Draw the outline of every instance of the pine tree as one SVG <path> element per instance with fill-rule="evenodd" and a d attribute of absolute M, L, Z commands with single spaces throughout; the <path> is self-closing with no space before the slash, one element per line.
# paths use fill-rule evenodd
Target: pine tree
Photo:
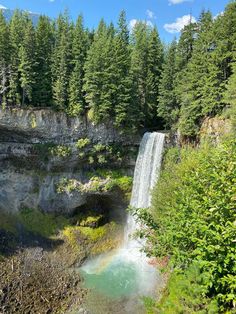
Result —
<path fill-rule="evenodd" d="M 158 96 L 159 105 L 157 111 L 159 117 L 163 119 L 167 128 L 169 128 L 177 123 L 178 118 L 179 108 L 176 97 L 175 87 L 176 65 L 176 54 L 177 44 L 175 39 L 168 48 L 165 59 L 163 67 L 163 71 L 161 77 L 160 85 L 159 90 L 159 98 Z"/>
<path fill-rule="evenodd" d="M 20 49 L 23 37 L 24 37 L 24 33 L 26 22 L 25 18 L 19 10 L 16 10 L 13 15 L 10 22 L 10 54 L 11 52 L 10 61 L 10 69 L 9 88 L 9 92 L 7 96 L 8 102 L 13 105 L 20 105 L 21 103 L 20 77 L 19 70 L 20 59 L 19 57 L 20 53 Z"/>
<path fill-rule="evenodd" d="M 45 16 L 40 16 L 39 19 L 36 30 L 36 62 L 37 60 L 36 69 L 36 81 L 34 95 L 34 102 L 39 106 L 50 106 L 52 103 L 52 72 L 51 68 L 52 58 L 52 54 L 54 42 L 54 38 L 53 29 L 49 18 Z"/>
<path fill-rule="evenodd" d="M 186 69 L 185 74 L 179 88 L 180 88 L 181 102 L 180 127 L 182 134 L 191 137 L 196 136 L 200 127 L 201 121 L 204 117 L 218 113 L 223 106 L 222 99 L 223 88 L 221 84 L 221 70 L 215 57 L 215 50 L 213 26 L 213 20 L 210 12 L 202 12 L 198 26 L 198 36 L 194 46 L 193 55 Z"/>
<path fill-rule="evenodd" d="M 224 102 L 228 105 L 230 105 L 230 107 L 229 111 L 231 119 L 233 122 L 234 128 L 236 128 L 236 64 L 235 62 L 231 64 L 232 68 L 232 74 L 229 79 L 226 87 L 226 91 L 224 93 Z"/>
<path fill-rule="evenodd" d="M 197 35 L 197 23 L 192 23 L 191 19 L 190 21 L 191 22 L 182 29 L 180 38 L 178 42 L 176 54 L 176 62 L 177 70 L 180 71 L 184 69 L 192 57 L 194 45 Z"/>
<path fill-rule="evenodd" d="M 6 98 L 7 92 L 9 89 L 9 75 L 10 67 L 9 69 L 10 63 L 10 55 L 9 34 L 9 28 L 7 23 L 3 15 L 3 13 L 0 9 L 0 103 L 1 103 L 5 102 L 5 106 L 6 104 Z"/>
<path fill-rule="evenodd" d="M 93 121 L 98 122 L 104 121 L 109 118 L 114 116 L 114 100 L 113 96 L 115 87 L 114 82 L 114 72 L 113 65 L 114 58 L 113 39 L 112 35 L 108 36 L 108 29 L 104 21 L 105 20 L 101 20 L 97 31 L 94 37 L 94 41 L 88 53 L 87 60 L 85 64 L 85 69 L 84 90 L 86 94 L 85 98 L 89 108 L 90 109 L 89 116 Z"/>
<path fill-rule="evenodd" d="M 71 56 L 72 44 L 72 38 L 71 34 L 72 32 L 71 27 L 67 13 L 63 14 L 65 15 L 60 15 L 56 22 L 56 37 L 54 50 L 53 57 L 52 72 L 53 70 L 53 82 L 52 86 L 53 90 L 53 100 L 54 106 L 58 109 L 66 109 L 68 105 L 68 88 L 70 73 Z"/>
<path fill-rule="evenodd" d="M 115 125 L 118 127 L 131 127 L 133 123 L 132 122 L 133 120 L 130 114 L 130 108 L 129 108 L 131 101 L 131 91 L 132 83 L 130 74 L 131 60 L 129 45 L 129 33 L 126 20 L 126 16 L 125 11 L 122 11 L 119 18 L 118 29 L 117 33 L 114 40 L 114 50 L 115 56 L 114 60 L 115 66 L 115 79 L 116 91 L 114 96 L 115 98 Z"/>
<path fill-rule="evenodd" d="M 223 14 L 221 14 L 215 19 L 213 33 L 214 31 L 215 57 L 222 71 L 221 81 L 226 81 L 231 74 L 231 62 L 235 59 L 236 55 L 235 50 L 236 52 L 236 2 L 234 1 L 227 5 L 225 10 Z"/>
<path fill-rule="evenodd" d="M 133 30 L 132 37 L 132 44 L 131 63 L 132 87 L 132 99 L 131 108 L 133 111 L 133 116 L 136 116 L 137 125 L 145 125 L 145 118 L 147 115 L 148 108 L 147 107 L 147 84 L 148 60 L 148 28 L 146 23 L 141 22 L 137 22 Z"/>
<path fill-rule="evenodd" d="M 160 82 L 163 63 L 163 59 L 164 55 L 162 43 L 161 43 L 157 29 L 154 27 L 150 34 L 149 39 L 148 48 L 147 81 L 147 88 L 146 105 L 147 107 L 145 121 L 146 119 L 146 126 L 156 126 L 157 122 L 157 111 L 159 100 L 158 102 L 159 92 L 159 88 Z"/>
<path fill-rule="evenodd" d="M 36 74 L 35 72 L 36 66 L 36 57 L 35 52 L 36 48 L 35 41 L 35 31 L 31 20 L 26 17 L 27 21 L 26 21 L 24 33 L 22 43 L 19 50 L 19 65 L 18 69 L 20 74 L 20 84 L 22 91 L 22 96 L 21 100 L 23 105 L 26 103 L 31 104 L 33 97 L 33 90 L 35 82 L 35 78 Z"/>
<path fill-rule="evenodd" d="M 68 111 L 70 115 L 81 115 L 85 110 L 85 100 L 83 90 L 84 66 L 86 58 L 89 43 L 88 36 L 84 29 L 83 24 L 83 17 L 79 16 L 75 27 L 73 32 L 72 55 L 72 65 L 73 69 L 70 77 L 69 88 L 69 106 Z"/>

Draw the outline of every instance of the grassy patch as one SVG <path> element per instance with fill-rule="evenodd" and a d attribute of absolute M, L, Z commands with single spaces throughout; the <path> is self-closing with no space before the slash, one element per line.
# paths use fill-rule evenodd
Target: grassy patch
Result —
<path fill-rule="evenodd" d="M 26 230 L 35 234 L 38 234 L 45 237 L 49 237 L 56 234 L 57 233 L 67 225 L 69 224 L 69 219 L 62 216 L 57 215 L 48 213 L 44 213 L 38 210 L 26 209 L 22 209 L 18 215 L 19 222 L 23 225 Z"/>
<path fill-rule="evenodd" d="M 113 222 L 112 222 L 102 226 L 94 228 L 79 226 L 69 226 L 65 227 L 62 233 L 64 237 L 73 249 L 79 251 L 84 250 L 84 248 L 88 249 L 89 247 L 90 254 L 94 255 L 103 253 L 113 249 L 116 247 L 118 243 L 114 236 L 117 231 L 117 225 Z"/>

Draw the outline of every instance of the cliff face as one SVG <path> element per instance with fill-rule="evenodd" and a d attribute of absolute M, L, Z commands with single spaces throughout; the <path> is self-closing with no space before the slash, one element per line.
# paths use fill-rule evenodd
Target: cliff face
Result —
<path fill-rule="evenodd" d="M 213 117 L 215 118 L 206 118 L 201 126 L 200 135 L 201 140 L 210 139 L 217 144 L 220 140 L 222 136 L 229 135 L 232 130 L 232 125 L 230 120 L 218 117 Z"/>
<path fill-rule="evenodd" d="M 58 193 L 57 187 L 61 180 L 76 180 L 84 184 L 88 183 L 92 173 L 98 169 L 122 169 L 125 174 L 132 174 L 134 166 L 139 137 L 129 136 L 120 134 L 111 124 L 107 125 L 103 124 L 97 125 L 79 118 L 70 118 L 63 113 L 47 109 L 34 110 L 14 109 L 0 110 L 0 210 L 15 212 L 24 207 L 33 208 L 39 208 L 45 211 L 56 211 L 69 212 L 86 203 L 93 193 L 76 190 L 65 193 Z M 97 195 L 109 194 L 109 192 L 93 192 Z"/>

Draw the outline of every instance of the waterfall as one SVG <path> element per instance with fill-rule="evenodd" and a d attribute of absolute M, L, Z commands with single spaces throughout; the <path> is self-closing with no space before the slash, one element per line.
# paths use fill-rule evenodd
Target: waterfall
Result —
<path fill-rule="evenodd" d="M 101 255 L 87 262 L 82 268 L 83 274 L 88 288 L 96 288 L 99 293 L 103 293 L 108 296 L 112 296 L 129 297 L 127 303 L 128 308 L 122 313 L 136 313 L 136 310 L 130 311 L 129 303 L 135 295 L 152 295 L 155 291 L 156 286 L 161 284 L 161 279 L 156 269 L 142 250 L 146 240 L 137 239 L 133 237 L 134 232 L 142 227 L 136 221 L 133 215 L 129 213 L 125 229 L 123 245 L 114 252 Z M 151 202 L 151 191 L 155 184 L 158 178 L 161 166 L 161 162 L 165 136 L 163 133 L 145 133 L 141 142 L 135 168 L 133 187 L 130 205 L 136 208 L 146 208 L 150 206 Z"/>
<path fill-rule="evenodd" d="M 134 180 L 130 205 L 136 208 L 148 208 L 151 204 L 151 190 L 154 186 L 159 175 L 161 163 L 165 135 L 162 133 L 153 132 L 155 133 L 145 133 L 141 142 L 138 157 L 136 163 L 134 176 Z"/>
<path fill-rule="evenodd" d="M 161 165 L 163 148 L 164 146 L 165 135 L 162 133 L 152 132 L 154 133 L 145 133 L 141 142 L 135 168 L 133 186 L 130 204 L 131 207 L 140 208 L 148 208 L 151 204 L 151 192 L 159 176 Z M 132 239 L 132 235 L 141 227 L 135 220 L 132 214 L 129 214 L 127 220 L 125 231 L 124 239 L 124 245 L 123 250 L 129 250 L 131 254 L 139 255 L 144 256 L 140 252 L 140 250 L 144 244 L 144 242 L 136 239 Z"/>

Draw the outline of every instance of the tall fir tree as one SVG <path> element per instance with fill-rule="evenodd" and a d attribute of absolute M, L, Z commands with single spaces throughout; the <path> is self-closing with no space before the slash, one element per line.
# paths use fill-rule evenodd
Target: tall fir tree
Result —
<path fill-rule="evenodd" d="M 55 43 L 53 55 L 53 62 L 52 66 L 53 76 L 53 81 L 52 85 L 53 93 L 53 103 L 56 109 L 62 109 L 66 110 L 68 103 L 68 89 L 71 66 L 70 68 L 71 62 L 72 38 L 72 29 L 67 12 L 63 15 L 60 15 L 56 22 L 56 30 Z"/>
<path fill-rule="evenodd" d="M 22 92 L 21 101 L 23 106 L 26 103 L 32 105 L 33 93 L 35 83 L 36 71 L 35 73 L 36 67 L 36 59 L 35 50 L 36 52 L 35 32 L 32 21 L 27 17 L 26 18 L 25 28 L 23 38 L 19 51 L 19 65 L 18 69 L 20 74 L 20 84 Z"/>
<path fill-rule="evenodd" d="M 175 79 L 177 71 L 176 70 L 176 54 L 177 44 L 175 39 L 167 49 L 167 50 L 163 67 L 163 71 L 161 77 L 160 85 L 159 90 L 159 95 L 158 99 L 159 103 L 157 110 L 158 116 L 164 120 L 165 126 L 167 128 L 169 128 L 177 123 L 179 111 L 179 107 L 177 101 L 175 87 Z"/>
<path fill-rule="evenodd" d="M 90 110 L 89 113 L 89 118 L 93 119 L 95 122 L 99 122 L 107 120 L 110 117 L 114 116 L 113 96 L 114 88 L 115 88 L 114 81 L 114 74 L 113 63 L 114 59 L 113 40 L 114 40 L 113 35 L 108 35 L 109 30 L 105 23 L 102 19 L 97 30 L 94 37 L 94 41 L 89 50 L 87 60 L 85 64 L 85 71 L 84 88 L 86 101 Z"/>
<path fill-rule="evenodd" d="M 148 48 L 147 72 L 147 85 L 146 90 L 147 88 L 146 105 L 147 107 L 145 120 L 145 125 L 148 127 L 157 126 L 158 122 L 157 117 L 157 111 L 159 104 L 159 91 L 164 55 L 163 46 L 160 40 L 158 32 L 155 26 L 151 32 L 149 37 Z"/>
<path fill-rule="evenodd" d="M 73 31 L 72 54 L 72 58 L 71 63 L 73 68 L 70 76 L 69 87 L 69 104 L 68 113 L 74 116 L 83 114 L 85 111 L 85 101 L 83 89 L 84 67 L 85 62 L 88 48 L 89 44 L 89 40 L 88 35 L 84 29 L 83 22 L 83 17 L 79 16 L 76 23 L 75 27 Z"/>
<path fill-rule="evenodd" d="M 118 127 L 131 127 L 135 123 L 134 118 L 130 114 L 131 94 L 131 90 L 132 84 L 130 72 L 131 62 L 131 58 L 129 44 L 129 32 L 126 20 L 126 15 L 125 11 L 122 11 L 119 18 L 118 27 L 117 33 L 114 40 L 114 52 L 115 74 L 115 79 L 116 91 L 114 96 L 115 98 L 115 125 Z"/>
<path fill-rule="evenodd" d="M 220 79 L 221 75 L 221 70 L 215 57 L 215 50 L 213 26 L 213 21 L 211 13 L 209 11 L 205 12 L 202 12 L 198 25 L 198 36 L 196 40 L 191 60 L 186 68 L 185 74 L 180 85 L 181 103 L 180 123 L 179 124 L 182 134 L 189 137 L 195 137 L 198 133 L 202 119 L 207 116 L 216 114 L 222 107 L 222 96 L 223 90 Z"/>
<path fill-rule="evenodd" d="M 230 106 L 228 110 L 232 121 L 233 121 L 234 131 L 236 130 L 236 65 L 235 60 L 232 64 L 231 62 L 232 70 L 232 74 L 229 79 L 226 87 L 226 91 L 224 93 L 224 102 L 228 105 Z"/>
<path fill-rule="evenodd" d="M 145 126 L 145 118 L 147 115 L 148 108 L 147 107 L 147 83 L 148 61 L 148 25 L 144 22 L 137 22 L 132 32 L 132 45 L 131 64 L 132 86 L 132 101 L 131 105 L 133 110 L 133 113 L 136 117 L 137 125 Z"/>
<path fill-rule="evenodd" d="M 51 23 L 49 18 L 45 16 L 40 16 L 39 19 L 36 30 L 36 73 L 37 71 L 36 80 L 34 94 L 34 103 L 38 106 L 48 106 L 52 105 L 52 54 L 54 42 L 54 38 L 53 27 Z"/>
<path fill-rule="evenodd" d="M 0 9 L 0 102 L 4 105 L 6 105 L 6 101 L 7 93 L 9 89 L 9 84 L 10 64 L 10 53 L 9 32 L 9 27 L 3 15 L 3 13 Z"/>
<path fill-rule="evenodd" d="M 20 77 L 19 69 L 20 59 L 20 51 L 22 40 L 24 36 L 24 31 L 26 26 L 26 22 L 25 17 L 19 10 L 15 10 L 10 22 L 10 50 L 11 54 L 10 61 L 10 69 L 9 88 L 9 92 L 7 96 L 8 102 L 13 105 L 20 105 L 21 103 Z"/>
<path fill-rule="evenodd" d="M 197 35 L 198 28 L 197 23 L 193 22 L 192 23 L 191 17 L 189 22 L 190 23 L 186 25 L 181 32 L 181 35 L 178 42 L 176 54 L 176 63 L 177 69 L 178 71 L 182 71 L 187 65 L 191 58 L 193 53 L 194 45 Z"/>

